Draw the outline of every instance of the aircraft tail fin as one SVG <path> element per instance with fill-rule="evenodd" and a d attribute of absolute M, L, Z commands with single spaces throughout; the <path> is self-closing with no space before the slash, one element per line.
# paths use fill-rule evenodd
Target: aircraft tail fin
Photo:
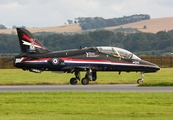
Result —
<path fill-rule="evenodd" d="M 21 52 L 24 53 L 46 53 L 50 51 L 36 38 L 36 37 L 27 30 L 23 28 L 17 28 L 17 32 L 18 36 L 21 49 Z"/>

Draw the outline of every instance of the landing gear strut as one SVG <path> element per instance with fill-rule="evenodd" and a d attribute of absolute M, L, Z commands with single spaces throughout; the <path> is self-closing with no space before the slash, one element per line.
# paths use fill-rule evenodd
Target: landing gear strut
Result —
<path fill-rule="evenodd" d="M 97 78 L 96 71 L 92 71 L 92 69 L 88 69 L 86 72 L 86 74 L 84 78 L 82 78 L 81 83 L 81 84 L 85 85 L 89 84 L 89 81 L 95 81 Z M 72 85 L 76 85 L 78 80 L 80 81 L 80 71 L 75 71 L 75 78 L 71 78 L 70 80 L 70 84 Z"/>
<path fill-rule="evenodd" d="M 142 84 L 144 79 L 144 74 L 145 73 L 141 72 L 141 79 L 140 77 L 137 81 L 138 84 Z"/>

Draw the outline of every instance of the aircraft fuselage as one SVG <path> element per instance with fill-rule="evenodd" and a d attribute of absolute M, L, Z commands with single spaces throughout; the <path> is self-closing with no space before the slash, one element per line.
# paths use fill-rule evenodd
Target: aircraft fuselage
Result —
<path fill-rule="evenodd" d="M 28 69 L 36 69 L 50 71 L 59 71 L 70 72 L 68 68 L 72 68 L 75 67 L 76 69 L 85 70 L 89 68 L 93 69 L 97 71 L 126 71 L 128 72 L 133 71 L 138 72 L 138 71 L 146 73 L 149 72 L 155 72 L 159 70 L 160 68 L 156 65 L 152 63 L 143 60 L 129 59 L 128 59 L 117 57 L 113 55 L 100 52 L 95 48 L 83 48 L 85 49 L 63 51 L 57 52 L 51 52 L 44 54 L 31 54 L 33 53 L 27 54 L 23 54 L 16 56 L 14 63 L 14 66 L 19 68 Z"/>

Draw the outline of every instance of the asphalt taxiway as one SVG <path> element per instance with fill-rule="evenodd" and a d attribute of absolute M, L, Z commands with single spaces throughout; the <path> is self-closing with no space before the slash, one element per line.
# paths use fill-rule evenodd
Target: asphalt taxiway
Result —
<path fill-rule="evenodd" d="M 138 85 L 136 84 L 118 84 L 114 85 L 31 85 L 13 86 L 0 86 L 0 92 L 65 92 L 63 91 L 69 92 L 71 91 L 76 92 L 80 92 L 78 91 L 85 92 L 173 92 L 173 87 L 138 87 Z"/>

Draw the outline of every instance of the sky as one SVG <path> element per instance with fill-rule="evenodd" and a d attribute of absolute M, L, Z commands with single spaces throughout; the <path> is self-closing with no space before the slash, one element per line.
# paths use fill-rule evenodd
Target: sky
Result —
<path fill-rule="evenodd" d="M 147 14 L 151 16 L 151 18 L 172 17 L 173 17 L 173 0 L 0 0 L 0 24 L 4 25 L 8 28 L 12 28 L 13 25 L 20 27 L 20 26 L 24 26 L 28 28 L 37 27 L 44 27 L 64 25 L 66 23 L 68 23 L 67 20 L 74 20 L 75 18 L 82 17 L 102 17 L 106 19 L 110 18 L 114 18 L 132 15 L 135 14 Z"/>

